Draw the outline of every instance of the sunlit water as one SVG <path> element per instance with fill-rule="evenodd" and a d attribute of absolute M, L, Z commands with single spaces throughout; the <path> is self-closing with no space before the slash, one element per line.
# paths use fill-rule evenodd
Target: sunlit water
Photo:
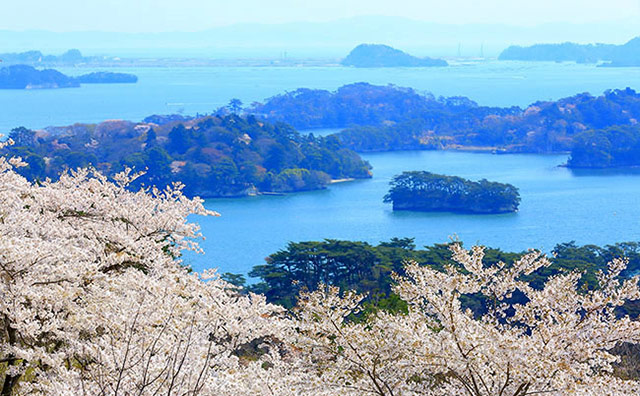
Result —
<path fill-rule="evenodd" d="M 558 166 L 566 161 L 566 156 L 498 155 L 455 152 L 395 152 L 364 156 L 373 165 L 374 179 L 337 184 L 325 190 L 287 195 L 208 200 L 206 206 L 223 214 L 218 218 L 197 218 L 207 239 L 202 245 L 207 253 L 202 256 L 189 255 L 185 259 L 197 269 L 218 267 L 225 271 L 245 273 L 269 254 L 285 247 L 287 242 L 328 238 L 362 240 L 374 243 L 394 237 L 415 237 L 418 245 L 446 242 L 453 234 L 468 244 L 480 243 L 511 250 L 534 248 L 549 250 L 557 243 L 574 240 L 580 243 L 603 244 L 640 239 L 640 175 L 633 171 L 589 172 L 574 173 Z M 314 68 L 135 68 L 118 70 L 138 74 L 139 84 L 89 85 L 76 89 L 25 91 L 0 90 L 0 130 L 6 132 L 19 124 L 38 129 L 45 126 L 118 119 L 139 120 L 150 114 L 209 112 L 236 97 L 247 103 L 300 87 L 335 89 L 344 84 L 362 81 L 378 84 L 390 83 L 440 95 L 465 95 L 484 105 L 526 105 L 538 100 L 556 99 L 582 92 L 600 93 L 606 89 L 631 87 L 640 90 L 640 68 L 604 68 L 566 63 L 487 62 L 442 68 L 358 69 L 336 67 Z M 520 190 L 522 201 L 519 213 L 498 215 L 459 215 L 444 213 L 393 212 L 382 200 L 392 176 L 405 170 L 425 170 L 476 179 L 484 178 L 516 185 Z M 62 69 L 66 74 L 75 75 L 92 71 L 87 69 Z M 315 134 L 326 134 L 332 130 L 317 130 Z"/>

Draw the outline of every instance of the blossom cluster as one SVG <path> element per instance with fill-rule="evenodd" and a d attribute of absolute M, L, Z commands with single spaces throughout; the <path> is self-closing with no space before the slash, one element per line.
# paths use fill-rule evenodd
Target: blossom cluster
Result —
<path fill-rule="evenodd" d="M 522 277 L 551 264 L 539 252 L 531 252 L 510 265 L 504 263 L 488 266 L 483 263 L 483 247 L 475 247 L 468 251 L 455 243 L 452 247 L 453 259 L 460 265 L 447 267 L 443 272 L 408 262 L 405 276 L 397 276 L 394 290 L 408 305 L 408 314 L 397 315 L 381 312 L 359 321 L 349 320 L 357 311 L 361 297 L 351 293 L 342 296 L 336 287 L 328 287 L 302 296 L 299 327 L 304 335 L 301 345 L 314 357 L 320 381 L 333 384 L 339 395 L 455 395 L 488 396 L 499 395 L 520 396 L 536 394 L 560 395 L 636 395 L 640 390 L 638 381 L 620 379 L 612 373 L 619 357 L 609 351 L 620 342 L 637 342 L 640 338 L 640 322 L 619 316 L 616 310 L 627 301 L 640 299 L 637 277 L 620 282 L 619 274 L 627 265 L 622 259 L 611 262 L 607 272 L 599 274 L 599 287 L 588 292 L 577 288 L 581 273 L 559 274 L 550 278 L 542 289 L 534 289 Z M 463 304 L 464 298 L 472 295 L 483 298 L 488 311 L 479 317 Z"/>
<path fill-rule="evenodd" d="M 255 340 L 269 340 L 288 327 L 279 307 L 268 304 L 261 295 L 240 295 L 213 272 L 191 273 L 179 260 L 184 249 L 197 250 L 198 227 L 186 220 L 189 215 L 217 215 L 204 209 L 201 201 L 184 198 L 179 185 L 160 192 L 154 189 L 131 192 L 126 187 L 137 175 L 125 172 L 112 181 L 92 170 L 81 170 L 64 175 L 57 182 L 30 183 L 16 173 L 14 168 L 21 161 L 0 158 L 0 371 L 3 394 L 92 395 L 214 394 L 223 395 L 246 378 L 259 379 L 246 373 L 261 369 L 262 361 L 246 362 L 237 352 L 240 347 Z"/>
<path fill-rule="evenodd" d="M 453 265 L 442 271 L 408 262 L 403 276 L 396 276 L 394 290 L 408 305 L 407 313 L 378 312 L 362 315 L 362 296 L 330 286 L 301 294 L 298 306 L 291 312 L 267 303 L 263 295 L 242 293 L 210 271 L 194 274 L 180 261 L 184 250 L 198 250 L 199 227 L 187 220 L 192 214 L 216 216 L 197 199 L 186 199 L 179 185 L 160 191 L 156 189 L 131 190 L 126 187 L 138 176 L 127 171 L 110 180 L 94 170 L 80 170 L 62 175 L 58 181 L 29 182 L 16 172 L 20 159 L 0 159 L 0 395 L 247 395 L 382 396 L 419 395 L 521 396 L 537 394 L 560 395 L 634 395 L 640 392 L 639 382 L 617 378 L 613 370 L 619 358 L 609 351 L 621 342 L 639 342 L 640 322 L 619 315 L 618 310 L 626 301 L 640 299 L 638 278 L 619 281 L 626 262 L 614 259 L 594 290 L 579 290 L 580 272 L 553 275 L 542 288 L 535 288 L 522 279 L 550 262 L 535 251 L 510 264 L 485 265 L 481 246 L 468 251 L 457 245 L 452 246 Z M 467 296 L 480 296 L 487 309 L 480 315 L 464 306 Z"/>

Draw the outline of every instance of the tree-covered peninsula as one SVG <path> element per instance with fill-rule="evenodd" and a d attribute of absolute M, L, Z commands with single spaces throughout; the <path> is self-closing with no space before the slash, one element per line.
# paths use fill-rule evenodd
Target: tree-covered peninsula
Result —
<path fill-rule="evenodd" d="M 490 182 L 484 179 L 476 182 L 455 176 L 440 175 L 424 171 L 408 171 L 396 176 L 391 180 L 389 193 L 384 197 L 384 202 L 393 204 L 393 210 L 438 211 L 464 213 L 487 214 L 505 213 L 517 211 L 520 200 L 518 189 L 512 185 L 495 182 Z"/>
<path fill-rule="evenodd" d="M 598 130 L 591 130 L 580 133 L 574 137 L 574 142 L 567 165 L 572 168 L 599 168 L 622 167 L 635 167 L 640 166 L 640 127 L 636 125 L 632 126 L 616 126 Z"/>
<path fill-rule="evenodd" d="M 347 128 L 337 135 L 346 146 L 359 152 L 428 149 L 460 149 L 518 153 L 540 153 L 569 152 L 573 146 L 574 136 L 585 131 L 620 125 L 633 126 L 640 118 L 640 94 L 630 88 L 606 91 L 600 96 L 583 93 L 553 101 L 539 101 L 523 109 L 518 107 L 501 108 L 480 106 L 466 97 L 436 97 L 419 93 L 411 89 L 392 86 L 377 86 L 364 83 L 345 85 L 334 92 L 322 90 L 300 89 L 270 98 L 263 104 L 255 104 L 246 111 L 265 119 L 284 121 L 300 128 Z"/>
<path fill-rule="evenodd" d="M 342 65 L 364 68 L 387 67 L 437 67 L 448 66 L 447 62 L 441 59 L 436 59 L 427 57 L 423 58 L 419 58 L 408 54 L 402 51 L 386 45 L 378 44 L 360 44 L 351 51 L 346 58 L 342 60 Z"/>
<path fill-rule="evenodd" d="M 133 183 L 134 188 L 142 185 L 163 187 L 174 182 L 185 183 L 185 191 L 189 196 L 216 197 L 242 196 L 270 192 L 289 192 L 324 188 L 334 179 L 370 177 L 370 166 L 354 152 L 344 147 L 336 137 L 314 137 L 299 134 L 293 127 L 280 123 L 274 124 L 262 122 L 251 116 L 245 118 L 233 115 L 223 117 L 209 116 L 171 122 L 161 125 L 145 122 L 109 121 L 98 124 L 76 124 L 65 127 L 51 127 L 44 130 L 34 131 L 24 128 L 16 128 L 8 136 L 16 143 L 4 149 L 4 153 L 22 157 L 28 165 L 18 171 L 30 180 L 56 179 L 64 170 L 92 166 L 110 176 L 128 167 L 147 172 Z"/>

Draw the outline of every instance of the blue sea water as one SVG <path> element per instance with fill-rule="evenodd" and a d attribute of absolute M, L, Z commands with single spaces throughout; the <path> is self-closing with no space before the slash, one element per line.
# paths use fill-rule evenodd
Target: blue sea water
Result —
<path fill-rule="evenodd" d="M 362 69 L 339 67 L 153 67 L 119 68 L 115 71 L 137 74 L 139 78 L 138 84 L 97 84 L 57 90 L 0 90 L 0 131 L 6 133 L 12 128 L 20 125 L 32 128 L 66 125 L 77 122 L 96 122 L 108 119 L 140 120 L 149 115 L 182 112 L 186 114 L 206 113 L 226 104 L 233 98 L 239 98 L 246 104 L 301 87 L 333 90 L 347 83 L 364 82 L 412 87 L 420 92 L 430 92 L 437 96 L 466 96 L 483 105 L 499 106 L 526 105 L 539 100 L 557 99 L 583 92 L 599 94 L 608 89 L 632 87 L 640 90 L 640 68 L 598 68 L 592 65 L 543 62 L 535 63 L 488 61 L 455 64 L 446 68 L 388 68 Z M 77 75 L 104 69 L 74 68 L 58 69 L 69 75 Z"/>
<path fill-rule="evenodd" d="M 454 235 L 468 245 L 477 243 L 513 250 L 536 248 L 548 251 L 557 243 L 575 240 L 579 243 L 605 244 L 640 239 L 640 173 L 636 171 L 576 172 L 558 166 L 567 161 L 567 155 L 499 155 L 457 152 L 424 152 L 373 153 L 363 156 L 373 164 L 374 178 L 332 185 L 326 190 L 287 195 L 207 200 L 206 206 L 223 214 L 218 218 L 193 218 L 202 225 L 205 255 L 187 255 L 186 259 L 196 270 L 218 266 L 222 271 L 245 273 L 271 253 L 286 247 L 287 242 L 328 238 L 360 240 L 375 243 L 395 237 L 415 237 L 418 246 L 446 242 Z M 27 91 L 0 90 L 0 131 L 7 132 L 15 126 L 23 125 L 31 128 L 115 119 L 139 120 L 148 115 L 181 112 L 186 114 L 205 113 L 225 104 L 232 98 L 239 98 L 246 104 L 301 87 L 335 89 L 345 84 L 362 81 L 412 87 L 419 91 L 448 96 L 465 95 L 483 105 L 507 106 L 514 105 L 524 106 L 539 100 L 556 99 L 582 92 L 598 95 L 607 89 L 631 87 L 640 90 L 640 68 L 599 68 L 589 65 L 492 61 L 460 64 L 447 68 L 356 69 L 337 67 L 256 67 L 142 68 L 118 69 L 139 75 L 139 84 L 89 85 L 74 89 Z M 425 170 L 475 179 L 483 178 L 515 184 L 520 190 L 522 201 L 519 213 L 496 215 L 465 215 L 441 213 L 394 212 L 382 200 L 391 177 L 405 170 Z M 62 69 L 66 74 L 74 75 L 94 71 L 89 69 Z M 322 135 L 331 131 L 313 131 Z"/>
<path fill-rule="evenodd" d="M 281 196 L 265 196 L 236 199 L 214 199 L 206 201 L 207 207 L 219 211 L 223 216 L 200 221 L 206 239 L 202 244 L 206 254 L 202 256 L 188 256 L 187 260 L 196 268 L 219 267 L 222 271 L 248 272 L 255 264 L 261 264 L 267 255 L 285 247 L 289 241 L 320 240 L 327 238 L 359 240 L 375 243 L 395 237 L 414 237 L 418 246 L 446 242 L 456 237 L 467 245 L 478 244 L 517 251 L 533 248 L 549 251 L 558 243 L 574 240 L 581 244 L 607 244 L 623 241 L 640 240 L 640 174 L 634 171 L 622 172 L 574 172 L 558 165 L 566 162 L 566 155 L 497 155 L 461 152 L 412 151 L 374 154 L 364 156 L 374 167 L 373 179 L 336 184 L 325 190 Z M 382 202 L 391 177 L 405 170 L 426 170 L 478 180 L 484 178 L 513 184 L 519 188 L 522 200 L 519 212 L 510 214 L 480 215 L 442 213 L 394 212 L 389 205 Z"/>

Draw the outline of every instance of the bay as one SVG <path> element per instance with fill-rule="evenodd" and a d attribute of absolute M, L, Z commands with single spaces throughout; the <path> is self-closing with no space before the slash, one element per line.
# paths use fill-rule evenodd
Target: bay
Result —
<path fill-rule="evenodd" d="M 263 263 L 266 256 L 286 247 L 289 241 L 321 240 L 325 238 L 355 240 L 377 243 L 395 237 L 414 237 L 418 246 L 449 242 L 453 237 L 468 245 L 479 244 L 514 251 L 521 251 L 533 248 L 549 252 L 557 243 L 575 241 L 580 244 L 609 244 L 622 241 L 640 241 L 640 174 L 637 170 L 599 171 L 574 171 L 558 166 L 566 162 L 567 155 L 499 155 L 480 153 L 429 151 L 408 151 L 364 155 L 374 167 L 373 179 L 334 184 L 325 190 L 278 196 L 263 196 L 235 199 L 206 199 L 206 206 L 221 213 L 221 218 L 197 218 L 207 239 L 202 244 L 206 255 L 188 255 L 185 260 L 196 269 L 217 267 L 224 272 L 246 273 L 255 265 Z M 381 200 L 388 190 L 388 184 L 393 176 L 405 170 L 425 170 L 477 180 L 482 179 L 511 183 L 519 188 L 522 200 L 518 213 L 492 215 L 409 212 L 395 212 Z"/>
<path fill-rule="evenodd" d="M 197 218 L 207 239 L 202 244 L 206 255 L 187 255 L 184 260 L 198 270 L 217 266 L 224 272 L 247 273 L 254 265 L 262 263 L 267 255 L 286 247 L 287 242 L 328 238 L 359 240 L 375 243 L 395 237 L 415 237 L 418 246 L 449 241 L 455 235 L 468 246 L 478 243 L 510 250 L 536 248 L 548 251 L 561 242 L 604 244 L 640 239 L 640 175 L 635 170 L 591 171 L 576 172 L 557 166 L 567 161 L 567 155 L 498 155 L 462 152 L 425 152 L 372 153 L 364 156 L 373 166 L 374 178 L 331 185 L 328 189 L 289 195 L 207 200 L 206 206 L 222 213 L 220 218 Z M 459 63 L 447 68 L 358 69 L 338 67 L 149 67 L 121 68 L 116 71 L 138 74 L 138 84 L 89 85 L 73 89 L 16 91 L 0 89 L 0 132 L 7 133 L 11 128 L 22 125 L 32 128 L 116 119 L 140 120 L 151 114 L 183 113 L 191 115 L 208 112 L 227 103 L 232 98 L 239 98 L 246 104 L 301 87 L 335 89 L 347 83 L 364 82 L 412 87 L 423 93 L 430 92 L 437 96 L 467 96 L 483 105 L 502 106 L 524 106 L 539 100 L 552 100 L 582 92 L 598 95 L 607 89 L 631 87 L 640 90 L 640 68 L 598 68 L 591 65 L 487 61 Z M 478 180 L 482 178 L 515 184 L 520 190 L 522 201 L 519 213 L 496 215 L 465 215 L 445 213 L 394 212 L 382 200 L 392 176 L 406 170 L 425 170 Z M 70 75 L 87 73 L 96 69 L 72 68 L 60 70 Z M 314 130 L 315 135 L 324 135 L 335 130 Z"/>

